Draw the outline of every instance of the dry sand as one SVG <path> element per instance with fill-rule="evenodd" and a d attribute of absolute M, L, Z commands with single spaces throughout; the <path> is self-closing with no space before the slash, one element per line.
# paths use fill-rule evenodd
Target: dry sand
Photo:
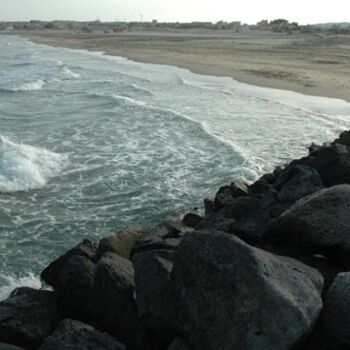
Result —
<path fill-rule="evenodd" d="M 340 35 L 336 36 L 296 34 L 290 35 L 259 32 L 254 31 L 250 32 L 236 33 L 232 31 L 197 31 L 167 32 L 132 32 L 113 34 L 77 34 L 61 32 L 52 32 L 20 33 L 26 37 L 37 43 L 96 51 L 103 51 L 107 54 L 120 56 L 142 62 L 174 65 L 189 69 L 196 73 L 219 76 L 230 76 L 239 81 L 255 85 L 296 91 L 310 95 L 339 98 L 350 102 L 350 35 Z"/>

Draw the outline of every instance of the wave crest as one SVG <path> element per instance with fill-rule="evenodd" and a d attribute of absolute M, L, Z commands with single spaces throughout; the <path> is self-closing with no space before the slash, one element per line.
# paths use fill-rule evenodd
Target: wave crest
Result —
<path fill-rule="evenodd" d="M 24 83 L 17 87 L 12 89 L 9 91 L 18 92 L 35 91 L 42 90 L 42 89 L 46 83 L 42 80 L 40 79 L 32 82 L 28 82 Z"/>
<path fill-rule="evenodd" d="M 11 292 L 15 289 L 21 287 L 30 287 L 36 289 L 40 289 L 42 286 L 41 282 L 39 277 L 34 275 L 33 273 L 29 273 L 25 276 L 20 278 L 14 278 L 16 277 L 10 275 L 0 276 L 1 287 L 0 288 L 0 301 L 4 300 L 9 297 Z"/>
<path fill-rule="evenodd" d="M 66 157 L 62 155 L 54 153 L 42 148 L 38 148 L 22 144 L 17 144 L 0 135 L 0 192 L 7 192 L 28 191 L 28 190 L 41 188 L 45 186 L 49 178 L 57 174 L 62 169 Z"/>
<path fill-rule="evenodd" d="M 74 72 L 68 68 L 66 67 L 63 68 L 63 73 L 64 73 L 66 77 L 74 79 L 79 79 L 81 77 L 80 74 Z"/>

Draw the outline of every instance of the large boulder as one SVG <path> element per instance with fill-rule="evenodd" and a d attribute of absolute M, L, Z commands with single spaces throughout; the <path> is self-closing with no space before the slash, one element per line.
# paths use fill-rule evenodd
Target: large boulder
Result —
<path fill-rule="evenodd" d="M 277 242 L 289 243 L 308 248 L 312 251 L 324 254 L 335 260 L 341 265 L 346 268 L 350 268 L 350 258 L 349 254 L 350 250 L 350 185 L 339 185 L 318 192 L 299 201 L 295 204 L 272 223 L 270 229 L 268 236 L 269 239 Z"/>
<path fill-rule="evenodd" d="M 183 338 L 176 338 L 170 345 L 167 350 L 190 350 L 189 346 Z"/>
<path fill-rule="evenodd" d="M 125 344 L 129 350 L 144 349 L 149 349 L 147 334 L 142 323 L 138 317 L 136 305 L 134 298 L 135 286 L 133 264 L 128 260 L 114 253 L 107 252 L 101 258 L 98 263 L 90 295 L 90 309 L 94 324 L 99 328 L 107 331 Z"/>
<path fill-rule="evenodd" d="M 171 279 L 171 273 L 173 265 L 172 260 L 174 252 L 170 250 L 154 250 L 137 254 L 134 260 L 136 289 L 136 299 L 139 315 L 149 328 L 153 330 L 166 345 L 177 335 L 175 299 L 174 291 Z"/>
<path fill-rule="evenodd" d="M 326 187 L 329 187 L 340 184 L 350 184 L 350 148 L 346 144 L 338 143 L 334 143 L 330 145 L 326 145 L 315 150 L 308 156 L 298 160 L 293 161 L 291 164 L 296 164 L 308 166 L 317 170 L 321 177 L 322 181 Z"/>
<path fill-rule="evenodd" d="M 327 294 L 324 308 L 321 320 L 324 334 L 331 340 L 330 343 L 338 346 L 338 348 L 350 348 L 350 271 L 345 273 L 340 273 L 335 279 Z"/>
<path fill-rule="evenodd" d="M 131 230 L 127 229 L 117 233 L 116 235 L 105 237 L 100 240 L 97 252 L 97 259 L 99 259 L 103 254 L 107 252 L 111 252 L 119 255 L 127 259 L 130 259 L 130 254 L 134 246 L 136 241 L 146 233 L 142 231 Z"/>
<path fill-rule="evenodd" d="M 322 307 L 321 294 L 324 280 L 318 271 L 290 258 L 280 257 L 248 245 L 238 238 L 230 234 L 207 232 L 196 232 L 185 235 L 175 255 L 173 268 L 171 276 L 177 293 L 177 312 L 176 319 L 184 337 L 195 349 L 245 349 L 249 350 L 258 349 L 289 349 L 297 344 L 313 327 Z"/>
<path fill-rule="evenodd" d="M 43 343 L 39 348 L 39 350 L 90 350 L 94 349 L 113 350 L 126 350 L 125 346 L 117 341 L 117 340 L 110 335 L 99 331 L 90 326 L 75 320 L 66 319 L 61 322 L 57 328 Z"/>
<path fill-rule="evenodd" d="M 91 260 L 94 260 L 97 249 L 97 245 L 86 238 L 85 240 L 49 264 L 41 274 L 41 278 L 49 285 L 56 288 L 57 284 L 57 279 L 59 275 L 61 270 L 70 257 L 76 255 L 85 257 Z"/>
<path fill-rule="evenodd" d="M 55 283 L 57 292 L 59 297 L 59 306 L 64 317 L 76 319 L 83 321 L 88 321 L 90 317 L 88 305 L 89 301 L 90 291 L 94 277 L 96 266 L 91 260 L 84 256 L 80 255 L 72 255 L 66 262 L 62 268 Z"/>
<path fill-rule="evenodd" d="M 223 218 L 234 220 L 234 228 L 232 232 L 247 242 L 253 244 L 260 241 L 267 231 L 268 225 L 271 219 L 269 212 L 264 206 L 262 201 L 257 198 L 251 197 L 238 197 L 231 204 L 224 207 L 218 212 Z"/>
<path fill-rule="evenodd" d="M 2 343 L 0 343 L 0 350 L 24 350 L 24 348 L 15 346 L 13 345 Z"/>
<path fill-rule="evenodd" d="M 56 293 L 48 291 L 38 290 L 27 288 L 21 288 L 14 291 L 8 299 L 0 303 L 0 342 L 8 343 L 29 349 L 34 349 L 39 346 L 44 339 L 55 329 L 60 320 L 60 315 L 57 306 Z"/>
<path fill-rule="evenodd" d="M 291 206 L 293 204 L 298 200 L 304 197 L 314 193 L 324 188 L 322 181 L 318 173 L 315 169 L 305 166 L 297 165 L 295 166 L 289 166 L 284 169 L 278 176 L 273 184 L 273 188 L 276 190 L 277 194 L 278 201 L 283 205 L 287 207 Z"/>

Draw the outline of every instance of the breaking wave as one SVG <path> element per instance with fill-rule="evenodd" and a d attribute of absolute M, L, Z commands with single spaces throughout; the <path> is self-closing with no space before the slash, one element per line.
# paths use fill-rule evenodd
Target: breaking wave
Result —
<path fill-rule="evenodd" d="M 55 175 L 60 171 L 64 164 L 65 156 L 51 152 L 42 148 L 38 148 L 22 144 L 15 143 L 0 135 L 0 192 L 7 192 L 28 191 L 28 190 L 41 188 L 45 186 L 49 178 Z"/>
<path fill-rule="evenodd" d="M 19 86 L 12 89 L 9 89 L 9 91 L 18 92 L 35 91 L 42 90 L 42 89 L 46 83 L 42 80 L 40 79 L 32 82 L 28 82 L 24 83 Z"/>

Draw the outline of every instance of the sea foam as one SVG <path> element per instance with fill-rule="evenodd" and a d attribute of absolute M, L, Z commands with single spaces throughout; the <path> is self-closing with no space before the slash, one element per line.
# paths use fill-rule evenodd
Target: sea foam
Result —
<path fill-rule="evenodd" d="M 65 161 L 65 156 L 51 152 L 42 148 L 38 148 L 22 144 L 15 143 L 0 135 L 0 192 L 5 192 L 28 191 L 28 190 L 41 188 L 45 186 L 49 178 L 57 174 L 63 166 Z"/>
<path fill-rule="evenodd" d="M 15 92 L 19 92 L 34 91 L 42 90 L 43 86 L 44 88 L 45 82 L 42 80 L 40 79 L 32 82 L 28 82 L 24 83 L 19 86 L 12 89 L 11 90 Z"/>
<path fill-rule="evenodd" d="M 40 278 L 32 273 L 28 273 L 27 275 L 19 278 L 15 278 L 14 276 L 10 275 L 6 275 L 0 276 L 0 301 L 4 300 L 9 297 L 11 292 L 15 289 L 21 287 L 29 287 L 37 289 L 40 289 L 42 286 L 40 279 Z"/>

